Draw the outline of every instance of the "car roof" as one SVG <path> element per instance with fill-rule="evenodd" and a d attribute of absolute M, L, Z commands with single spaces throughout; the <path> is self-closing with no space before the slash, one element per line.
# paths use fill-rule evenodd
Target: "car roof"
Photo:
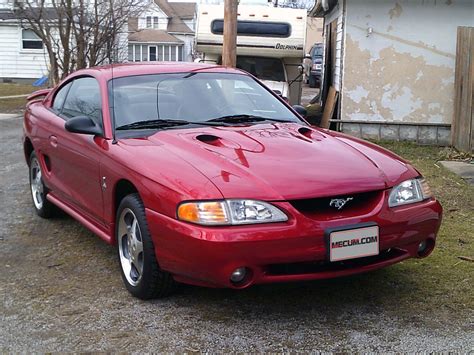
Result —
<path fill-rule="evenodd" d="M 205 72 L 233 73 L 242 74 L 247 74 L 239 69 L 229 68 L 214 64 L 210 64 L 189 62 L 141 62 L 139 63 L 124 63 L 94 67 L 80 70 L 74 73 L 74 76 L 79 75 L 88 75 L 101 76 L 106 80 L 113 78 L 140 75 L 170 73 Z"/>

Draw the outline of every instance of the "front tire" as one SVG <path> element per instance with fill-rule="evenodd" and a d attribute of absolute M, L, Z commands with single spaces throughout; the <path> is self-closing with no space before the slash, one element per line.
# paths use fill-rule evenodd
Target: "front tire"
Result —
<path fill-rule="evenodd" d="M 54 205 L 46 199 L 46 197 L 48 190 L 43 181 L 42 176 L 43 176 L 41 166 L 38 158 L 35 152 L 33 151 L 30 156 L 29 175 L 30 189 L 34 207 L 37 214 L 41 217 L 46 219 L 51 217 L 53 214 Z"/>
<path fill-rule="evenodd" d="M 310 75 L 309 78 L 309 87 L 312 88 L 316 88 L 316 76 L 314 75 Z"/>
<path fill-rule="evenodd" d="M 173 292 L 175 286 L 175 282 L 170 274 L 161 270 L 156 259 L 154 247 L 150 234 L 145 214 L 145 210 L 141 199 L 137 193 L 127 196 L 122 200 L 117 211 L 116 226 L 116 236 L 118 256 L 123 281 L 128 291 L 134 296 L 143 300 L 164 297 Z"/>

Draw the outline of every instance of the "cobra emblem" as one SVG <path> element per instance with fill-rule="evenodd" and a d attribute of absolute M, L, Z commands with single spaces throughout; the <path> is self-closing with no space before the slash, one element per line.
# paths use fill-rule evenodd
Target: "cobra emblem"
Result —
<path fill-rule="evenodd" d="M 333 199 L 330 200 L 329 206 L 332 207 L 336 208 L 339 210 L 343 208 L 349 201 L 353 200 L 352 196 L 344 199 L 343 198 Z"/>

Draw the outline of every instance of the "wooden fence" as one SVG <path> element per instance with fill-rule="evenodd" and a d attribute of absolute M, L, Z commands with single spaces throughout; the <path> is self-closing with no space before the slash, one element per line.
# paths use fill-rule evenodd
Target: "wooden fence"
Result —
<path fill-rule="evenodd" d="M 474 151 L 474 116 L 473 111 L 474 91 L 473 87 L 474 79 L 474 27 L 458 27 L 457 36 L 456 64 L 455 71 L 455 86 L 454 109 L 454 114 L 452 128 L 452 144 L 457 148 L 464 151 Z"/>

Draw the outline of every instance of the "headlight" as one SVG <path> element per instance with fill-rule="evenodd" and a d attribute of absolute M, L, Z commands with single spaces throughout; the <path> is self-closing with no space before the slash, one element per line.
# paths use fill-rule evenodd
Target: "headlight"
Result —
<path fill-rule="evenodd" d="M 288 221 L 288 216 L 276 207 L 268 203 L 262 201 L 246 200 L 241 200 L 231 199 L 233 200 L 216 201 L 186 202 L 179 205 L 177 213 L 178 219 L 189 222 L 205 225 L 236 225 L 262 223 L 277 222 Z"/>
<path fill-rule="evenodd" d="M 392 190 L 389 196 L 389 207 L 394 207 L 407 204 L 418 202 L 432 197 L 432 194 L 428 185 L 424 179 L 421 178 L 417 179 L 413 179 L 407 180 L 396 186 Z"/>

